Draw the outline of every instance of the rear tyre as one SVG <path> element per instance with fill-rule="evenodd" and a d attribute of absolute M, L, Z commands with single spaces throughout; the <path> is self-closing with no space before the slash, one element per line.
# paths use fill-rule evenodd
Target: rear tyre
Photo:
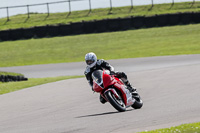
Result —
<path fill-rule="evenodd" d="M 132 108 L 137 109 L 139 109 L 143 106 L 143 102 L 141 98 L 137 92 L 134 96 L 133 94 L 133 98 L 135 99 L 135 102 L 132 106 Z"/>
<path fill-rule="evenodd" d="M 105 95 L 108 100 L 113 107 L 120 112 L 122 112 L 126 111 L 126 107 L 121 97 L 119 95 L 119 98 L 115 97 L 115 95 L 110 91 L 109 91 L 105 93 Z"/>

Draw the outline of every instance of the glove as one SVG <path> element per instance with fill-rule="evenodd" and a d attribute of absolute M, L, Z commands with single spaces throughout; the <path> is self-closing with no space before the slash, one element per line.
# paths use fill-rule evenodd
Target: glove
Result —
<path fill-rule="evenodd" d="M 121 78 L 122 77 L 122 73 L 117 71 L 115 74 L 116 77 Z"/>
<path fill-rule="evenodd" d="M 115 72 L 114 71 L 110 71 L 110 75 L 115 75 Z"/>

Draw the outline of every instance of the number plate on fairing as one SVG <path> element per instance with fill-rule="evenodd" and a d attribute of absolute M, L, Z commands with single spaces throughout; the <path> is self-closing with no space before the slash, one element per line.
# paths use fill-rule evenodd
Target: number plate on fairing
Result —
<path fill-rule="evenodd" d="M 136 100 L 132 98 L 132 95 L 128 89 L 125 89 L 126 94 L 127 98 L 127 106 L 131 106 L 135 101 Z"/>

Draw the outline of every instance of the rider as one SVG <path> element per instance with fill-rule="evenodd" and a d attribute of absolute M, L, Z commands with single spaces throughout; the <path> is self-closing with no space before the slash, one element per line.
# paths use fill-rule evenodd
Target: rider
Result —
<path fill-rule="evenodd" d="M 127 89 L 131 92 L 136 94 L 137 95 L 136 89 L 132 87 L 130 83 L 127 78 L 127 75 L 123 72 L 114 72 L 114 67 L 113 67 L 108 63 L 104 60 L 102 59 L 97 59 L 97 55 L 96 57 L 95 53 L 91 52 L 85 55 L 85 59 L 87 66 L 85 72 L 85 74 L 86 78 L 91 86 L 92 88 L 93 86 L 92 73 L 93 72 L 96 70 L 102 69 L 101 70 L 105 69 L 110 71 L 110 72 L 115 74 L 115 76 L 119 78 L 124 82 L 127 87 Z M 104 104 L 106 101 L 100 94 L 100 102 Z M 92 89 L 93 91 L 93 88 Z"/>

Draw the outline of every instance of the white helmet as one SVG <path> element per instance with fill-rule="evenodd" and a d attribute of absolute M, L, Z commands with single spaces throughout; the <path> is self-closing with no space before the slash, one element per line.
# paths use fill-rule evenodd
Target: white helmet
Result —
<path fill-rule="evenodd" d="M 89 54 L 88 52 L 85 56 L 85 60 L 88 67 L 91 68 L 95 66 L 97 62 L 97 55 L 96 57 L 95 53 L 91 52 Z"/>

